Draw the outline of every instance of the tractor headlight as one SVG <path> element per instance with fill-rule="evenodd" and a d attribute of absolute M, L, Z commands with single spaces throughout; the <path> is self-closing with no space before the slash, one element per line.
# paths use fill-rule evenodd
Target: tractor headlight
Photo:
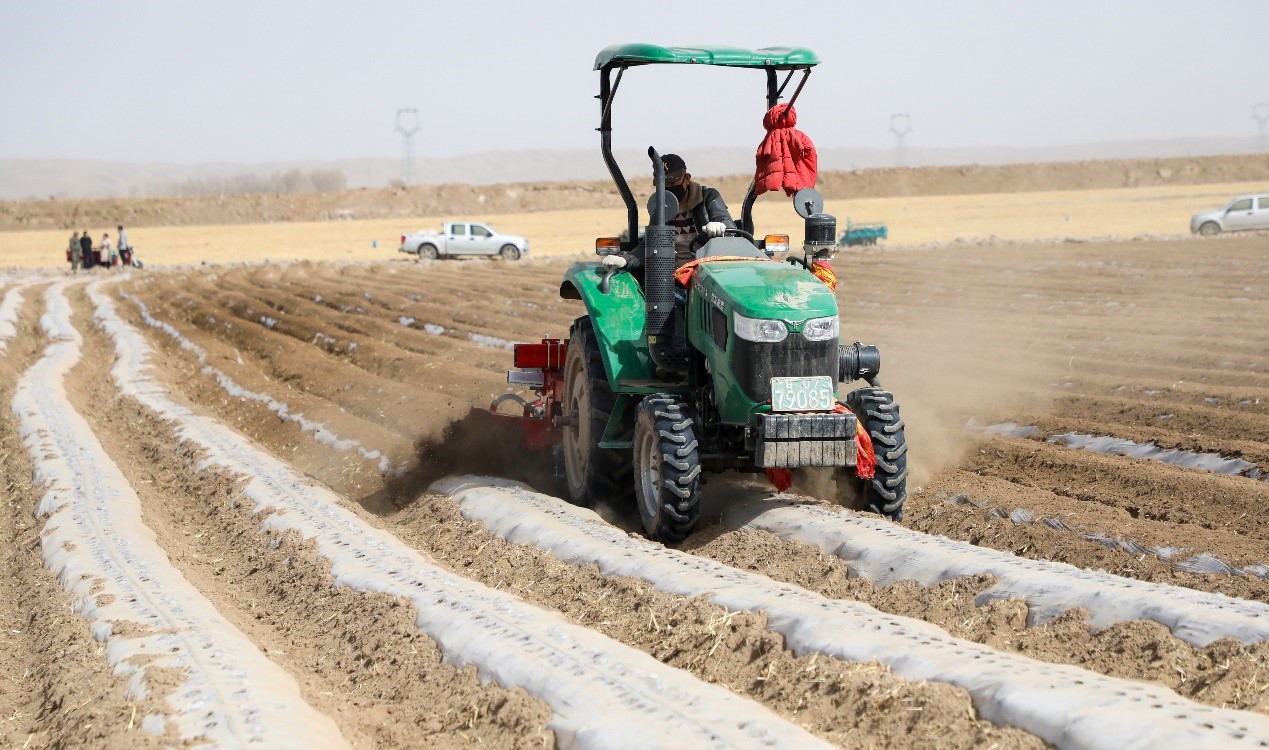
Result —
<path fill-rule="evenodd" d="M 733 317 L 733 325 L 735 333 L 739 338 L 752 342 L 765 343 L 774 343 L 782 341 L 788 336 L 788 330 L 784 322 L 779 320 L 752 319 L 734 312 Z"/>
<path fill-rule="evenodd" d="M 839 316 L 833 316 L 811 319 L 804 324 L 802 331 L 804 337 L 811 341 L 823 341 L 837 338 L 839 334 Z"/>

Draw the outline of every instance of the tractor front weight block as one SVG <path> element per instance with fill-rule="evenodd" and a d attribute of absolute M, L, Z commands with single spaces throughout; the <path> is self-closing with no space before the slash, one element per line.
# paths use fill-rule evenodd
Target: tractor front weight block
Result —
<path fill-rule="evenodd" d="M 754 434 L 754 463 L 759 468 L 787 468 L 852 466 L 856 463 L 857 451 L 856 437 L 857 421 L 854 414 L 848 412 L 825 414 L 758 414 Z"/>

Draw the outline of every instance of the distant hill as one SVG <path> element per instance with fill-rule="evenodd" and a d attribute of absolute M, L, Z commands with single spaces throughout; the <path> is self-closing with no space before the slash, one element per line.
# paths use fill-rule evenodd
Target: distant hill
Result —
<path fill-rule="evenodd" d="M 157 163 L 122 163 L 86 160 L 0 160 L 0 200 L 133 197 L 189 194 L 192 182 L 209 185 L 280 182 L 287 173 L 321 174 L 342 173 L 346 189 L 388 187 L 401 177 L 401 160 L 387 157 L 304 162 L 171 164 Z M 1255 148 L 1250 139 L 1215 138 L 1090 144 L 1045 148 L 908 148 L 904 159 L 910 167 L 1046 163 L 1076 161 L 1127 160 L 1251 153 Z M 463 184 L 467 185 L 604 180 L 608 175 L 596 147 L 570 150 L 496 151 L 444 158 L 417 158 L 413 164 L 416 185 Z M 752 168 L 754 147 L 712 147 L 685 151 L 692 174 L 702 177 L 742 174 Z M 819 151 L 819 166 L 823 171 L 849 171 L 895 167 L 896 155 L 892 149 L 832 148 Z M 639 150 L 618 151 L 617 159 L 628 176 L 647 172 L 646 156 Z"/>
<path fill-rule="evenodd" d="M 71 198 L 0 202 L 0 231 L 108 227 L 121 223 L 131 227 L 464 216 L 576 209 L 621 209 L 622 201 L 610 179 L 523 183 L 418 185 L 407 188 L 362 188 L 325 192 L 284 192 L 180 197 Z M 1029 164 L 945 166 L 820 171 L 816 186 L 827 200 L 895 196 L 971 194 L 1251 182 L 1263 181 L 1269 189 L 1269 153 L 1159 159 L 1076 161 Z M 709 178 L 710 184 L 718 188 L 737 211 L 753 174 L 734 174 Z M 631 186 L 637 195 L 647 196 L 648 183 L 645 178 Z M 763 196 L 764 201 L 783 196 Z"/>

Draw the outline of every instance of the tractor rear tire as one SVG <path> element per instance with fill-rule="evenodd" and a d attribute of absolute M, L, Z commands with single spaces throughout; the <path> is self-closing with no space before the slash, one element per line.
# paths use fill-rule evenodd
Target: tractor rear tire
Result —
<path fill-rule="evenodd" d="M 634 431 L 634 457 L 635 491 L 639 513 L 648 538 L 668 543 L 677 543 L 686 538 L 694 528 L 700 517 L 699 500 L 701 467 L 692 418 L 685 404 L 675 396 L 653 395 L 645 398 L 639 406 Z"/>
<path fill-rule="evenodd" d="M 575 320 L 570 330 L 570 339 L 565 363 L 562 408 L 565 423 L 563 434 L 564 475 L 568 498 L 573 504 L 589 507 L 601 499 L 625 508 L 633 497 L 634 489 L 630 452 L 598 447 L 616 400 L 609 384 L 590 318 L 585 316 Z M 629 439 L 631 433 L 627 427 L 616 437 Z"/>
<path fill-rule="evenodd" d="M 876 462 L 875 474 L 872 480 L 855 480 L 862 485 L 863 499 L 869 509 L 896 522 L 902 520 L 903 508 L 907 493 L 907 445 L 904 432 L 904 424 L 899 413 L 899 407 L 891 393 L 879 387 L 863 387 L 848 393 L 845 404 L 857 417 L 872 441 Z"/>

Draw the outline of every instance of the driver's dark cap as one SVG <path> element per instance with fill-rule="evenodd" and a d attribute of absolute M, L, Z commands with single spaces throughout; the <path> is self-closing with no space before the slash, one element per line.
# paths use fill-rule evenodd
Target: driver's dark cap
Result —
<path fill-rule="evenodd" d="M 681 179 L 686 172 L 686 165 L 683 159 L 679 156 L 675 154 L 667 154 L 662 156 L 662 160 L 665 171 L 665 176 L 667 180 L 672 182 Z"/>

